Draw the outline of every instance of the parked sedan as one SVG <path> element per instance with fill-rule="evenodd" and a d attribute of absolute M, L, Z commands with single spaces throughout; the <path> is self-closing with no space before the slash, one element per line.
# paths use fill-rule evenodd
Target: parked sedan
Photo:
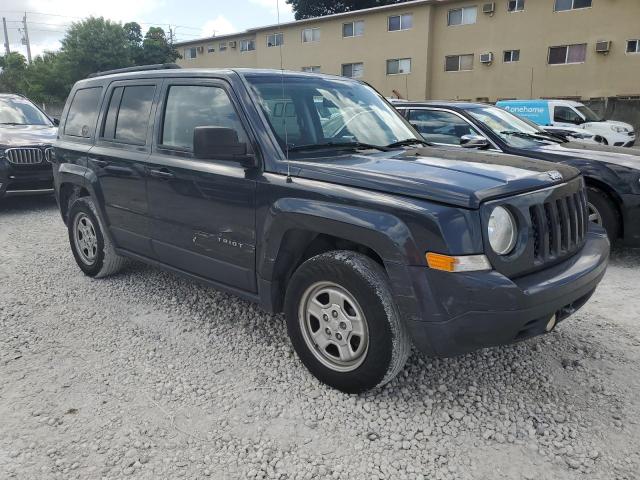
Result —
<path fill-rule="evenodd" d="M 49 161 L 52 151 L 51 146 L 56 137 L 57 129 L 55 122 L 29 100 L 21 95 L 5 94 L 0 94 L 0 199 L 6 196 L 42 194 L 53 193 L 53 176 L 52 167 Z"/>
<path fill-rule="evenodd" d="M 626 244 L 640 246 L 640 150 L 566 141 L 504 110 L 487 104 L 455 102 L 395 102 L 396 107 L 422 135 L 427 141 L 440 146 L 486 149 L 543 160 L 568 164 L 578 168 L 582 172 L 588 187 L 588 203 L 590 220 L 604 226 L 612 240 L 619 240 Z"/>

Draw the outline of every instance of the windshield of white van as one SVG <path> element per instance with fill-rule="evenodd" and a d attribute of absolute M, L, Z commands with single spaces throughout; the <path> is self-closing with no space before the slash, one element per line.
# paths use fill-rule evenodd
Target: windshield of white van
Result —
<path fill-rule="evenodd" d="M 544 144 L 553 144 L 562 143 L 562 141 L 552 136 L 543 130 L 531 123 L 509 112 L 500 108 L 489 106 L 469 108 L 467 112 L 477 120 L 489 128 L 506 143 L 515 148 L 527 148 Z"/>
<path fill-rule="evenodd" d="M 585 117 L 587 123 L 588 122 L 598 122 L 605 121 L 600 117 L 588 107 L 586 106 L 579 106 L 575 108 Z"/>
<path fill-rule="evenodd" d="M 406 143 L 424 143 L 424 139 L 417 137 L 408 124 L 393 107 L 386 103 L 382 97 L 370 87 L 350 80 L 328 77 L 264 75 L 246 75 L 246 77 L 282 149 L 290 152 L 292 158 L 306 156 L 310 150 L 320 152 L 325 149 L 376 149 L 399 148 Z"/>

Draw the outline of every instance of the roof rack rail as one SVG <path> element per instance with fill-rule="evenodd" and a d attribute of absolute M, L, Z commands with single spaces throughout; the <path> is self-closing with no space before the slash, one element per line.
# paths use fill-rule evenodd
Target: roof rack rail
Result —
<path fill-rule="evenodd" d="M 156 64 L 139 66 L 129 67 L 124 68 L 92 73 L 87 76 L 87 78 L 92 78 L 114 74 L 120 73 L 135 72 L 150 71 L 154 70 L 175 69 L 180 69 L 181 67 L 174 63 L 166 63 L 162 64 Z"/>

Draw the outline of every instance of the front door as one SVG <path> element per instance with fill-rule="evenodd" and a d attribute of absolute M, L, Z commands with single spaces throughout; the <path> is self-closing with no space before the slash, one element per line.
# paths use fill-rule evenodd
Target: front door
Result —
<path fill-rule="evenodd" d="M 249 142 L 246 130 L 230 90 L 224 82 L 213 80 L 169 80 L 165 81 L 157 117 L 158 128 L 154 136 L 154 145 L 147 169 L 148 198 L 152 221 L 153 248 L 156 255 L 162 262 L 179 269 L 245 291 L 256 292 L 255 265 L 256 233 L 255 228 L 255 169 L 243 167 L 239 162 L 224 160 L 201 160 L 193 157 L 193 131 L 196 126 L 217 126 L 237 129 L 239 140 Z"/>

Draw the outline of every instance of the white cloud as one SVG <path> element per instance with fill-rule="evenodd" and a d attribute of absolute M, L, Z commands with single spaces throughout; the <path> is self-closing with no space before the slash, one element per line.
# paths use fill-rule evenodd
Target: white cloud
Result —
<path fill-rule="evenodd" d="M 236 32 L 237 30 L 233 25 L 227 18 L 222 15 L 218 15 L 217 17 L 213 19 L 206 22 L 203 26 L 200 34 L 204 37 L 211 37 L 211 36 L 228 34 Z"/>
<path fill-rule="evenodd" d="M 291 15 L 293 11 L 291 5 L 284 0 L 248 0 L 252 3 L 267 9 L 273 14 L 276 14 L 279 7 L 281 19 Z"/>

